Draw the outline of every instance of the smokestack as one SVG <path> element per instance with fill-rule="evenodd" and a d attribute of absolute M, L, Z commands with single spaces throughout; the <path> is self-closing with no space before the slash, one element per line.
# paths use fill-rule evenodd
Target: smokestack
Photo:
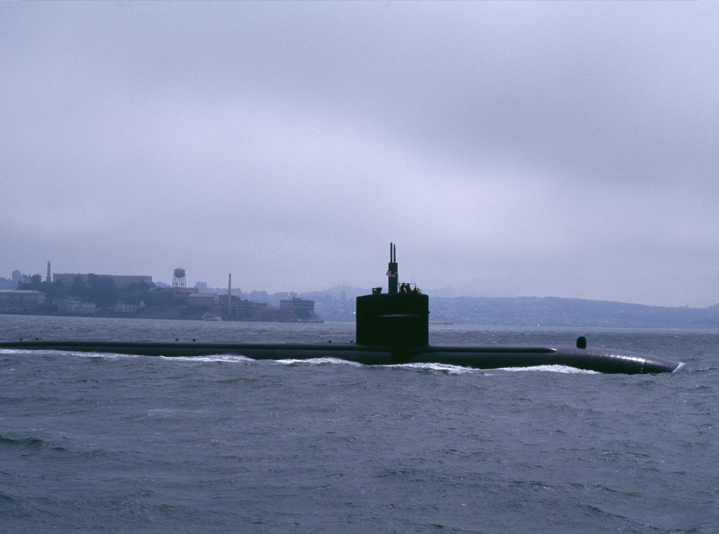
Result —
<path fill-rule="evenodd" d="M 231 287 L 231 273 L 229 274 L 228 283 L 228 314 L 231 315 L 232 313 L 232 303 L 231 298 L 232 300 Z"/>
<path fill-rule="evenodd" d="M 46 282 L 49 283 L 51 282 L 51 264 L 49 260 L 47 263 L 47 273 Z"/>

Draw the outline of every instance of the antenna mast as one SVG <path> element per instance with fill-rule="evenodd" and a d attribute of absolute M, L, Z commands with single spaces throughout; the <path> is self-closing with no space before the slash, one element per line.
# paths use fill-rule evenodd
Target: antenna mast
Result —
<path fill-rule="evenodd" d="M 388 265 L 388 269 L 387 273 L 388 279 L 388 294 L 397 294 L 398 290 L 398 265 L 396 259 L 396 246 L 392 243 L 390 243 L 390 261 Z"/>

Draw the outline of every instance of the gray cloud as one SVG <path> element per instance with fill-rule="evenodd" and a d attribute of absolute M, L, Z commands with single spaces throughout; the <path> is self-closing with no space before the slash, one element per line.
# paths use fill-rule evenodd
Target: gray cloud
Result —
<path fill-rule="evenodd" d="M 716 304 L 718 205 L 719 45 L 714 35 L 719 16 L 716 4 L 622 3 L 101 3 L 1 4 L 0 66 L 5 74 L 0 95 L 0 277 L 16 268 L 37 273 L 49 258 L 57 270 L 147 274 L 168 281 L 175 266 L 186 267 L 190 280 L 224 285 L 228 271 L 244 290 L 263 288 L 272 291 L 322 289 L 341 282 L 370 288 L 382 282 L 388 241 L 398 242 L 401 275 L 429 289 L 453 285 L 459 294 L 580 297 L 668 305 Z"/>

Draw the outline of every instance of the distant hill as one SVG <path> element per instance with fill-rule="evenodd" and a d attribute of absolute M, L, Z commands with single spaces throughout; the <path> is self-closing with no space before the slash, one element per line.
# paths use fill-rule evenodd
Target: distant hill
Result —
<path fill-rule="evenodd" d="M 719 305 L 703 308 L 675 307 L 661 307 L 603 301 L 549 297 L 489 298 L 469 297 L 447 298 L 430 296 L 430 312 L 454 317 L 458 323 L 485 325 L 520 326 L 591 327 L 712 329 L 719 328 Z"/>
<path fill-rule="evenodd" d="M 354 299 L 359 296 L 366 295 L 371 293 L 371 289 L 365 289 L 344 285 L 339 285 L 323 291 L 315 291 L 300 294 L 302 298 L 315 299 L 320 299 L 330 297 L 337 300 L 341 300 L 344 292 L 344 299 Z"/>
<path fill-rule="evenodd" d="M 549 297 L 490 298 L 486 297 L 457 297 L 439 296 L 429 291 L 430 318 L 440 317 L 457 323 L 493 326 L 526 326 L 633 328 L 692 329 L 719 329 L 719 304 L 704 308 L 650 306 L 617 302 Z M 317 313 L 328 321 L 353 321 L 356 296 L 369 294 L 372 290 L 345 286 L 336 286 L 327 290 L 304 293 L 300 297 L 316 300 Z"/>

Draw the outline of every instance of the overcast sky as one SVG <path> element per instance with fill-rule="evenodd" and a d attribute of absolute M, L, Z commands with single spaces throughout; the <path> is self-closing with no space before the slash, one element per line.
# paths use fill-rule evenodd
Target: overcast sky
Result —
<path fill-rule="evenodd" d="M 672 306 L 707 306 L 719 302 L 719 3 L 411 2 L 29 3 L 1 2 L 0 19 L 0 276 L 9 278 L 12 270 L 45 274 L 48 259 L 54 272 L 148 275 L 170 284 L 174 267 L 186 268 L 188 285 L 225 286 L 231 272 L 234 287 L 275 291 L 324 290 L 341 283 L 366 288 L 385 285 L 390 240 L 397 244 L 400 282 L 414 282 L 428 292 L 451 286 L 458 296 L 557 296 Z"/>

